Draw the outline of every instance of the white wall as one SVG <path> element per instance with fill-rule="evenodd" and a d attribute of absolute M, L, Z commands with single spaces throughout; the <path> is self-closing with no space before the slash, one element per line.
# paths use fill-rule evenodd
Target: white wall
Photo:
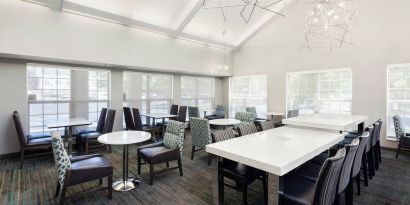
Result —
<path fill-rule="evenodd" d="M 132 68 L 141 68 L 149 70 L 156 70 L 211 75 L 229 75 L 231 71 L 220 71 L 216 68 L 223 63 L 223 49 L 179 39 L 172 39 L 167 36 L 100 20 L 65 12 L 53 11 L 47 7 L 19 0 L 1 0 L 0 5 L 0 54 L 4 56 L 12 55 L 23 56 L 32 56 L 42 59 L 52 59 L 53 61 L 76 62 L 80 64 L 93 64 L 122 66 Z M 228 64 L 232 61 L 228 53 Z"/>
<path fill-rule="evenodd" d="M 18 64 L 14 63 L 0 62 L 0 92 L 1 98 L 0 105 L 0 154 L 3 154 L 13 152 L 17 152 L 19 149 L 19 143 L 12 118 L 12 114 L 14 110 L 18 111 L 23 122 L 23 127 L 27 128 L 27 116 L 28 112 L 27 93 L 26 88 L 27 90 L 26 68 L 25 64 Z"/>
<path fill-rule="evenodd" d="M 252 38 L 239 50 L 233 56 L 234 75 L 263 74 L 268 74 L 268 110 L 284 112 L 286 108 L 285 89 L 285 76 L 286 72 L 309 70 L 343 68 L 351 68 L 353 72 L 353 103 L 352 108 L 353 114 L 364 114 L 369 116 L 369 122 L 381 118 L 386 122 L 386 68 L 388 64 L 403 63 L 410 63 L 410 27 L 408 23 L 410 19 L 410 1 L 406 0 L 377 1 L 367 0 L 354 1 L 358 4 L 358 12 L 355 27 L 355 45 L 331 51 L 318 49 L 311 51 L 299 48 L 302 44 L 305 15 L 309 6 L 306 1 L 298 1 L 286 11 L 287 17 L 275 19 Z M 382 146 L 396 146 L 396 144 L 389 141 L 382 137 Z M 386 134 L 384 125 L 382 132 L 383 136 Z"/>

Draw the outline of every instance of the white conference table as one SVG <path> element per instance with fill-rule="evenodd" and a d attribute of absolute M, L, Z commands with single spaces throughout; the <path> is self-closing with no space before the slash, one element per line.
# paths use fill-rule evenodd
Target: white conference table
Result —
<path fill-rule="evenodd" d="M 361 115 L 352 115 L 330 114 L 312 114 L 310 115 L 304 115 L 296 117 L 284 119 L 282 121 L 283 124 L 301 127 L 310 128 L 323 129 L 327 130 L 346 131 L 351 131 L 356 129 L 360 132 L 364 131 L 364 125 L 368 118 L 367 116 Z"/>
<path fill-rule="evenodd" d="M 240 123 L 242 121 L 235 119 L 213 119 L 215 120 L 210 120 L 209 123 L 211 125 L 218 126 L 222 126 L 224 130 L 226 127 L 227 126 L 232 126 Z"/>
<path fill-rule="evenodd" d="M 141 182 L 135 178 L 128 178 L 128 147 L 130 144 L 134 144 L 146 141 L 151 139 L 151 134 L 147 132 L 141 131 L 116 131 L 118 132 L 113 132 L 102 135 L 98 137 L 98 141 L 103 144 L 116 145 L 123 145 L 123 178 L 114 182 L 113 185 L 113 189 L 117 191 L 127 191 L 131 190 L 135 188 L 135 184 L 139 184 Z"/>
<path fill-rule="evenodd" d="M 68 140 L 68 154 L 71 155 L 72 155 L 72 132 L 73 132 L 72 128 L 78 126 L 92 125 L 90 124 L 92 123 L 87 120 L 82 118 L 69 118 L 68 120 L 64 121 L 59 121 L 52 123 L 51 123 L 46 126 L 50 129 L 57 128 L 64 128 L 64 134 L 66 143 Z"/>
<path fill-rule="evenodd" d="M 285 126 L 277 128 L 216 143 L 210 144 L 206 146 L 206 151 L 217 156 L 225 158 L 251 166 L 258 169 L 263 170 L 269 173 L 268 182 L 268 204 L 278 204 L 278 195 L 279 177 L 284 175 L 343 140 L 343 135 L 339 133 L 330 131 L 319 131 Z M 217 183 L 218 173 L 216 166 L 213 175 L 213 196 L 214 204 L 219 204 Z"/>

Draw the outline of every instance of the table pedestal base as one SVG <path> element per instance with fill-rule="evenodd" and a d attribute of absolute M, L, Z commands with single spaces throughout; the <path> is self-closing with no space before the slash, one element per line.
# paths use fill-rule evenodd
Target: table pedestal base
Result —
<path fill-rule="evenodd" d="M 130 178 L 129 179 L 125 181 L 121 180 L 117 180 L 117 181 L 113 183 L 113 190 L 118 191 L 129 191 L 135 188 L 136 188 L 136 186 L 140 184 L 140 181 L 136 179 Z"/>

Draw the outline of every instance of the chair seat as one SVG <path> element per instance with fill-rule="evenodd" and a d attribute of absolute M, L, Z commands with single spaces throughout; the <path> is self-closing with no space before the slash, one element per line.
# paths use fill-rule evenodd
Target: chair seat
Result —
<path fill-rule="evenodd" d="M 220 161 L 218 166 L 220 171 L 224 173 L 223 175 L 229 178 L 231 178 L 235 180 L 239 180 L 239 178 L 245 179 L 248 185 L 265 173 L 264 171 L 251 167 L 244 164 L 240 163 L 230 160 L 224 159 L 221 163 Z"/>
<path fill-rule="evenodd" d="M 283 201 L 283 204 L 292 204 L 311 205 L 313 204 L 315 191 L 315 183 L 293 175 L 290 175 L 283 178 L 283 186 L 279 186 L 279 193 L 280 197 Z"/>
<path fill-rule="evenodd" d="M 97 132 L 94 132 L 90 133 L 82 134 L 81 137 L 82 138 L 95 139 L 99 137 L 100 135 L 101 137 L 101 133 Z"/>
<path fill-rule="evenodd" d="M 139 150 L 139 154 L 141 154 L 142 158 L 143 158 L 147 161 L 153 163 L 165 162 L 166 161 L 174 160 L 178 159 L 179 154 L 179 150 L 175 149 L 173 149 L 163 146 L 157 146 L 155 147 L 151 147 L 140 149 Z"/>
<path fill-rule="evenodd" d="M 37 146 L 51 144 L 51 137 L 47 138 L 43 138 L 29 139 L 27 144 L 30 146 Z"/>
<path fill-rule="evenodd" d="M 99 132 L 95 129 L 80 129 L 82 130 L 77 130 L 78 134 L 81 135 L 85 134 Z"/>
<path fill-rule="evenodd" d="M 300 169 L 297 170 L 295 174 L 299 176 L 312 182 L 316 182 L 319 176 L 320 168 L 321 170 L 321 165 L 316 164 L 312 163 L 307 163 L 303 165 L 302 165 Z"/>
<path fill-rule="evenodd" d="M 33 139 L 44 138 L 48 138 L 52 136 L 50 134 L 42 133 L 32 133 L 26 137 L 29 139 Z"/>
<path fill-rule="evenodd" d="M 72 185 L 80 183 L 94 179 L 97 179 L 111 175 L 112 175 L 113 171 L 113 168 L 110 162 L 105 159 L 104 157 L 100 156 L 93 156 L 89 158 L 85 157 L 86 158 L 81 160 L 75 161 L 74 159 L 71 163 L 71 170 L 70 185 Z"/>

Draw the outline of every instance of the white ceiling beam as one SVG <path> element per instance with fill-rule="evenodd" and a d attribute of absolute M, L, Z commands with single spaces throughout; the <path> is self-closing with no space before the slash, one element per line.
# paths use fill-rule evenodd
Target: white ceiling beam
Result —
<path fill-rule="evenodd" d="M 238 50 L 239 49 L 254 35 L 266 25 L 273 19 L 273 17 L 277 16 L 279 15 L 270 12 L 266 12 L 266 14 L 262 17 L 245 31 L 242 35 L 239 36 L 237 41 L 234 44 L 234 50 Z M 295 0 L 284 0 L 284 4 L 280 3 L 273 6 L 272 10 L 279 12 L 279 13 L 284 11 L 291 5 L 297 1 Z M 282 18 L 284 17 L 280 16 L 278 17 Z"/>
<path fill-rule="evenodd" d="M 60 11 L 61 12 L 63 7 L 64 1 L 65 0 L 56 0 L 52 1 L 52 3 L 51 8 L 56 11 Z"/>
<path fill-rule="evenodd" d="M 194 41 L 202 43 L 208 45 L 216 46 L 222 48 L 224 47 L 224 43 L 222 42 L 217 41 L 202 37 L 201 37 L 194 35 L 185 33 L 181 33 L 178 37 L 180 37 L 180 38 Z M 226 49 L 233 50 L 235 47 L 232 45 L 226 44 L 225 47 Z"/>
<path fill-rule="evenodd" d="M 177 38 L 181 33 L 184 29 L 194 17 L 201 8 L 203 3 L 203 0 L 198 0 L 194 1 L 190 1 L 193 2 L 186 6 L 185 12 L 183 12 L 179 19 L 177 26 L 178 24 L 178 26 L 175 31 L 171 36 L 171 38 Z"/>

